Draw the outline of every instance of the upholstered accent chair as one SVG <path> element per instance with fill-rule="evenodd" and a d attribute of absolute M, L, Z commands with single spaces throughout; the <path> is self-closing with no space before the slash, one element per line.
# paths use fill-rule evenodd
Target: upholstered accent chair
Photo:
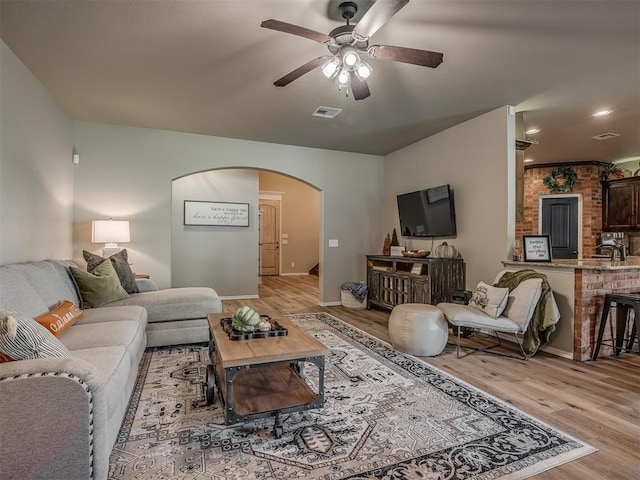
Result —
<path fill-rule="evenodd" d="M 481 351 L 506 356 L 514 356 L 504 352 L 492 350 L 502 345 L 500 334 L 513 334 L 520 349 L 522 359 L 527 360 L 528 356 L 524 349 L 520 336 L 524 336 L 532 319 L 534 312 L 542 293 L 542 278 L 532 278 L 523 281 L 508 294 L 502 308 L 492 309 L 494 316 L 485 312 L 482 308 L 483 301 L 477 301 L 474 306 L 474 298 L 478 300 L 475 294 L 469 305 L 464 305 L 449 303 L 441 303 L 436 306 L 441 310 L 447 320 L 457 331 L 457 358 L 461 358 L 460 353 L 461 332 L 463 328 L 477 330 L 495 337 L 497 343 L 484 347 L 465 347 L 472 351 Z M 505 272 L 500 272 L 494 281 L 495 285 Z"/>

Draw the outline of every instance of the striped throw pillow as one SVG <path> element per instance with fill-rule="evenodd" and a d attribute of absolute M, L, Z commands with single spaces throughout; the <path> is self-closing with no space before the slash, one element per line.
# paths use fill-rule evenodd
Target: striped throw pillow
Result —
<path fill-rule="evenodd" d="M 71 357 L 70 353 L 67 349 L 51 332 L 31 318 L 16 313 L 12 311 L 0 309 L 0 350 L 1 358 L 8 358 L 12 360 L 23 360 L 54 357 Z"/>

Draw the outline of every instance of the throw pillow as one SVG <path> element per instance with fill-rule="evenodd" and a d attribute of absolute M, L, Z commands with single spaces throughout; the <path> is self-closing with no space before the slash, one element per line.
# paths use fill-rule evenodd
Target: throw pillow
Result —
<path fill-rule="evenodd" d="M 74 266 L 70 266 L 69 269 L 82 302 L 81 308 L 94 308 L 129 297 L 121 285 L 119 279 L 111 261 L 107 259 L 94 268 L 92 274 Z"/>
<path fill-rule="evenodd" d="M 470 306 L 479 310 L 493 318 L 497 318 L 504 310 L 507 304 L 509 289 L 494 287 L 483 282 L 479 282 L 477 288 L 469 302 L 469 306 Z"/>
<path fill-rule="evenodd" d="M 133 273 L 128 262 L 128 254 L 126 249 L 124 249 L 119 252 L 109 257 L 108 258 L 113 265 L 122 286 L 127 293 L 140 293 Z M 83 249 L 83 254 L 84 258 L 87 263 L 87 271 L 91 273 L 97 266 L 106 259 Z"/>
<path fill-rule="evenodd" d="M 85 314 L 75 305 L 70 301 L 66 300 L 62 302 L 52 310 L 44 314 L 34 318 L 34 320 L 49 330 L 53 335 L 57 337 L 65 330 L 73 324 Z"/>
<path fill-rule="evenodd" d="M 7 358 L 11 360 L 23 360 L 54 357 L 67 357 L 71 356 L 66 347 L 49 331 L 33 319 L 16 313 L 12 311 L 0 309 L 0 351 L 2 358 Z"/>

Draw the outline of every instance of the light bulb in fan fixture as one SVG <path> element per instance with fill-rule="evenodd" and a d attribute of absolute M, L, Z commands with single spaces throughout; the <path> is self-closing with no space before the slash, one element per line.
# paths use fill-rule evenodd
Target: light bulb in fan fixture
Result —
<path fill-rule="evenodd" d="M 345 49 L 343 55 L 343 61 L 344 65 L 348 68 L 352 68 L 358 63 L 359 59 L 359 57 L 357 53 L 353 49 L 349 48 L 350 49 Z"/>
<path fill-rule="evenodd" d="M 339 73 L 338 74 L 337 79 L 337 83 L 342 86 L 347 85 L 349 81 L 350 76 L 349 72 L 345 68 L 341 68 Z"/>
<path fill-rule="evenodd" d="M 365 80 L 371 75 L 372 71 L 372 69 L 370 65 L 363 61 L 360 61 L 356 67 L 355 71 L 357 75 L 361 80 Z"/>
<path fill-rule="evenodd" d="M 324 75 L 328 78 L 333 78 L 337 74 L 340 67 L 340 58 L 337 56 L 335 56 L 330 59 L 322 66 L 321 70 Z"/>

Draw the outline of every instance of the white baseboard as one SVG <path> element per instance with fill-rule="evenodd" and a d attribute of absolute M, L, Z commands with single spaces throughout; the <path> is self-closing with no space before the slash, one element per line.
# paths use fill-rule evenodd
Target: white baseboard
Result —
<path fill-rule="evenodd" d="M 241 295 L 239 296 L 220 296 L 219 298 L 222 300 L 234 300 L 253 299 L 257 299 L 260 297 L 257 295 Z"/>
<path fill-rule="evenodd" d="M 303 272 L 301 273 L 281 273 L 278 275 L 283 276 L 309 276 L 309 273 L 305 273 Z"/>
<path fill-rule="evenodd" d="M 341 306 L 343 302 L 339 301 L 334 301 L 336 302 L 319 302 L 318 305 L 321 306 L 325 307 L 332 306 Z"/>
<path fill-rule="evenodd" d="M 552 347 L 546 346 L 542 346 L 537 350 L 556 356 L 572 360 L 573 358 L 572 353 L 557 349 Z M 515 340 L 513 335 L 499 333 L 500 338 L 504 341 L 506 341 L 511 343 L 516 344 Z M 492 333 L 488 331 L 483 330 L 483 332 L 489 335 L 492 335 Z"/>

